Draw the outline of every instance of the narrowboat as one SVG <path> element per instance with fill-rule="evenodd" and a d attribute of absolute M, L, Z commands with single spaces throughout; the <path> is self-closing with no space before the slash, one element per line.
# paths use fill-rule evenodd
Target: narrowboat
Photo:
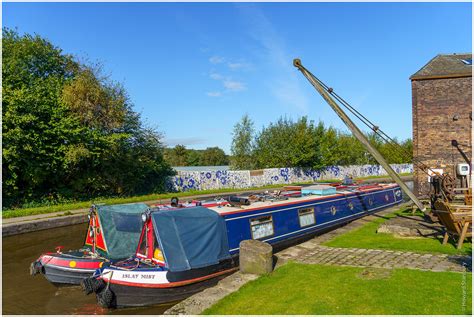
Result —
<path fill-rule="evenodd" d="M 118 260 L 127 258 L 133 255 L 140 237 L 142 224 L 141 216 L 150 206 L 140 203 L 132 204 L 108 205 L 91 206 L 88 214 L 89 222 L 83 247 L 77 250 L 63 252 L 60 247 L 56 247 L 56 252 L 46 252 L 30 265 L 30 275 L 41 273 L 48 281 L 57 286 L 68 285 L 78 285 L 83 279 L 92 275 L 97 269 L 107 265 L 112 260 Z"/>
<path fill-rule="evenodd" d="M 134 255 L 142 228 L 141 216 L 150 207 L 143 203 L 134 203 L 130 204 L 104 205 L 93 205 L 88 213 L 89 225 L 87 230 L 83 247 L 77 250 L 63 252 L 60 247 L 56 247 L 56 252 L 46 252 L 30 265 L 30 274 L 35 275 L 39 273 L 43 274 L 48 281 L 57 286 L 72 285 L 79 285 L 83 279 L 91 276 L 97 269 L 110 264 L 110 262 L 126 259 Z M 179 209 L 192 207 L 199 205 L 214 207 L 227 204 L 227 201 L 221 199 L 217 200 L 193 201 L 181 203 L 174 196 L 169 204 L 160 204 L 154 206 L 164 210 Z"/>
<path fill-rule="evenodd" d="M 144 222 L 138 246 L 134 258 L 114 263 L 97 271 L 94 277 L 88 279 L 83 287 L 86 293 L 95 292 L 99 305 L 106 307 L 126 307 L 168 303 L 181 300 L 215 283 L 238 268 L 239 243 L 248 239 L 256 239 L 267 242 L 275 247 L 338 226 L 376 211 L 402 202 L 402 192 L 397 184 L 379 184 L 366 186 L 356 185 L 345 186 L 329 184 L 309 187 L 295 188 L 280 192 L 234 197 L 230 197 L 226 206 L 205 207 L 201 206 L 183 209 L 161 210 L 157 208 L 145 212 L 142 218 Z"/>

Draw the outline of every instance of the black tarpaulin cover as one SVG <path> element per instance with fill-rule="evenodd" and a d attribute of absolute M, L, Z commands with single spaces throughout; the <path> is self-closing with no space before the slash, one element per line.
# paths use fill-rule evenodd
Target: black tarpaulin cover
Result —
<path fill-rule="evenodd" d="M 218 215 L 215 211 L 202 207 L 189 208 L 172 210 L 160 211 L 152 213 L 153 225 L 168 267 L 171 272 L 183 271 L 195 268 L 199 268 L 219 263 L 219 261 L 230 257 L 228 243 L 226 226 L 223 218 Z"/>

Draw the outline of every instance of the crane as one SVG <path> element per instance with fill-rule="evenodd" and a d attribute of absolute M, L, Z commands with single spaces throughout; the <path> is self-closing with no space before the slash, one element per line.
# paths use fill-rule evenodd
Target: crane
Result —
<path fill-rule="evenodd" d="M 420 210 L 424 212 L 426 211 L 426 207 L 421 202 L 402 180 L 399 176 L 385 160 L 378 150 L 372 145 L 363 133 L 357 126 L 348 116 L 330 95 L 332 93 L 332 89 L 323 87 L 319 81 L 301 64 L 301 60 L 297 58 L 293 60 L 293 65 L 301 71 L 302 73 L 314 87 L 317 91 L 336 113 L 346 125 L 357 139 L 361 142 L 378 163 L 385 169 L 389 175 L 400 187 Z"/>

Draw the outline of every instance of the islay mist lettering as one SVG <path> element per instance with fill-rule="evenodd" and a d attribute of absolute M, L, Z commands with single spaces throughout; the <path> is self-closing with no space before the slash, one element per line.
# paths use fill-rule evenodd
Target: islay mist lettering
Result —
<path fill-rule="evenodd" d="M 144 279 L 154 279 L 155 277 L 155 275 L 151 274 L 137 274 L 139 273 L 134 274 L 128 273 L 124 273 L 122 276 L 122 278 L 131 279 L 139 279 L 137 278 Z"/>

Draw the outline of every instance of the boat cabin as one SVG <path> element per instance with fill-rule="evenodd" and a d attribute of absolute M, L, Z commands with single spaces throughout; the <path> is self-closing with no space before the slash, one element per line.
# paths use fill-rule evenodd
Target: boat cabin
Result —
<path fill-rule="evenodd" d="M 84 247 L 93 253 L 111 260 L 118 260 L 127 258 L 133 255 L 140 237 L 142 224 L 141 219 L 141 215 L 149 208 L 148 205 L 141 203 L 134 203 L 132 204 L 106 205 L 92 206 L 89 215 L 89 225 L 85 239 Z"/>
<path fill-rule="evenodd" d="M 230 258 L 226 226 L 223 218 L 213 210 L 200 206 L 187 208 L 163 210 L 159 209 L 151 209 L 142 214 L 143 226 L 135 256 L 143 262 L 165 268 L 172 272 L 185 271 L 217 264 L 222 260 Z"/>

